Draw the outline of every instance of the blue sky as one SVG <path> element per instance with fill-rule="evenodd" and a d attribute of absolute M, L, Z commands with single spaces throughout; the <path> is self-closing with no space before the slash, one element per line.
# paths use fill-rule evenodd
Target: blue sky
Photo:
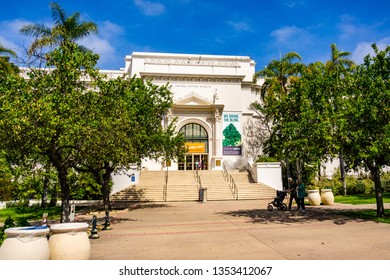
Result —
<path fill-rule="evenodd" d="M 98 26 L 100 32 L 81 42 L 101 55 L 98 66 L 102 69 L 118 69 L 124 66 L 124 57 L 135 51 L 249 56 L 257 62 L 256 70 L 261 69 L 271 61 L 290 51 L 296 51 L 302 56 L 303 62 L 326 61 L 330 55 L 330 44 L 335 43 L 340 50 L 351 52 L 351 59 L 360 64 L 364 56 L 371 51 L 371 44 L 375 43 L 382 48 L 390 44 L 390 0 L 358 0 L 352 1 L 326 0 L 187 0 L 56 0 L 70 16 L 73 12 L 80 12 L 82 19 L 95 22 Z M 52 1 L 40 0 L 20 0 L 16 1 L 4 0 L 0 14 L 0 43 L 5 47 L 20 51 L 29 44 L 31 38 L 19 34 L 18 30 L 25 24 L 35 23 L 51 25 L 52 21 L 49 5 Z"/>

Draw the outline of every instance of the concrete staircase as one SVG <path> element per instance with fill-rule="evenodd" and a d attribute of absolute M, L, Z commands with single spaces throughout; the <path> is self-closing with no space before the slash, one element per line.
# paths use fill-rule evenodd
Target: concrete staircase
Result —
<path fill-rule="evenodd" d="M 218 170 L 199 170 L 199 174 L 203 188 L 207 188 L 207 200 L 233 200 L 234 197 L 228 183 L 224 179 L 222 171 Z"/>
<path fill-rule="evenodd" d="M 164 195 L 165 177 L 165 171 L 142 171 L 140 177 L 139 184 L 130 186 L 112 195 L 110 198 L 112 202 L 147 202 L 178 201 L 199 201 L 199 192 L 193 171 L 168 171 L 168 186 Z M 229 175 L 231 175 L 237 187 L 239 200 L 248 199 L 266 199 L 272 201 L 276 194 L 275 190 L 263 184 L 255 183 L 247 171 L 229 170 Z M 231 190 L 228 182 L 224 179 L 222 171 L 210 170 L 200 170 L 199 174 L 203 188 L 207 188 L 207 200 L 232 200 L 236 199 Z"/>
<path fill-rule="evenodd" d="M 232 176 L 235 183 L 238 189 L 238 200 L 253 199 L 269 199 L 271 202 L 276 195 L 276 190 L 264 184 L 254 182 L 251 176 L 248 171 L 244 170 L 243 171 L 239 170 L 229 170 L 228 173 Z"/>
<path fill-rule="evenodd" d="M 138 185 L 132 185 L 114 194 L 110 198 L 111 202 L 129 202 L 140 201 L 144 202 L 155 201 L 164 201 L 163 199 L 165 180 L 165 175 L 164 171 L 142 171 L 140 176 L 140 180 Z"/>
<path fill-rule="evenodd" d="M 166 201 L 197 201 L 199 198 L 197 183 L 195 179 L 194 172 L 192 171 L 168 171 L 168 180 Z"/>

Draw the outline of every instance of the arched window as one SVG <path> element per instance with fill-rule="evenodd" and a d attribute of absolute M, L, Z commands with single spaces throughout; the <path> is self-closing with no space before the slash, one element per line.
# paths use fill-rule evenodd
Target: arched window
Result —
<path fill-rule="evenodd" d="M 186 125 L 180 129 L 180 133 L 183 133 L 185 138 L 188 140 L 186 141 L 194 142 L 192 141 L 206 140 L 208 139 L 208 135 L 206 131 L 201 125 L 193 123 L 191 123 Z"/>

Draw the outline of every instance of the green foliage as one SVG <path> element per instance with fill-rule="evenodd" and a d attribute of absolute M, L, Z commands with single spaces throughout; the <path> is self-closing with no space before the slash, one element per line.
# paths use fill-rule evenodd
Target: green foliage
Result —
<path fill-rule="evenodd" d="M 384 190 L 384 192 L 389 193 L 390 193 L 390 172 L 387 172 L 383 174 L 381 178 L 381 183 Z"/>
<path fill-rule="evenodd" d="M 278 160 L 272 157 L 271 157 L 264 155 L 260 155 L 256 160 L 256 162 L 278 162 Z"/>
<path fill-rule="evenodd" d="M 353 176 L 346 176 L 347 195 L 368 194 L 372 194 L 374 191 L 374 183 L 371 179 L 367 178 L 357 178 Z M 331 179 L 323 179 L 319 181 L 312 181 L 308 189 L 332 189 L 334 195 L 343 195 L 344 193 L 343 184 L 340 177 L 340 173 L 336 172 Z"/>
<path fill-rule="evenodd" d="M 8 228 L 14 227 L 15 226 L 15 222 L 14 221 L 11 217 L 12 216 L 8 216 L 5 220 L 3 227 L 0 228 L 0 247 L 6 238 L 5 230 Z"/>

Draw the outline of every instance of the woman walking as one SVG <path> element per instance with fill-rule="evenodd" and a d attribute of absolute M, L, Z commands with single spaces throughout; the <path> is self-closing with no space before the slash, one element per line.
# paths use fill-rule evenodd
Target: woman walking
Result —
<path fill-rule="evenodd" d="M 298 179 L 297 182 L 298 187 L 297 188 L 297 199 L 298 209 L 300 208 L 302 212 L 305 211 L 305 205 L 304 200 L 306 191 L 305 190 L 305 186 L 302 181 Z"/>

